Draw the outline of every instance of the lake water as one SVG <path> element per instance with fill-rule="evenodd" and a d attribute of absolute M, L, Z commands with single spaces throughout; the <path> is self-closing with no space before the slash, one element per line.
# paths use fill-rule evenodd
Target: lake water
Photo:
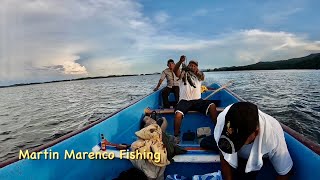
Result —
<path fill-rule="evenodd" d="M 147 76 L 136 76 L 100 79 L 54 83 L 6 88 L 0 89 L 0 161 L 8 159 L 17 155 L 20 149 L 30 149 L 36 147 L 82 127 L 91 122 L 104 117 L 140 98 L 152 92 L 161 75 L 149 75 Z M 216 82 L 223 84 L 232 79 L 235 83 L 229 88 L 234 92 L 243 98 L 258 105 L 260 109 L 273 116 L 281 122 L 307 137 L 314 142 L 320 143 L 320 70 L 278 70 L 276 71 L 252 71 L 230 72 L 211 72 L 205 73 L 206 77 L 206 84 L 210 84 Z"/>

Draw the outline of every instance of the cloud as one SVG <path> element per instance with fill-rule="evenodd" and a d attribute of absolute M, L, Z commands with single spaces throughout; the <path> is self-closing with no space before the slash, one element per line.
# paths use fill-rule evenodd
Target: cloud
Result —
<path fill-rule="evenodd" d="M 161 24 L 167 22 L 169 18 L 169 16 L 166 12 L 162 11 L 157 13 L 156 12 L 154 19 L 156 23 Z"/>
<path fill-rule="evenodd" d="M 258 7 L 256 7 L 257 11 L 257 17 L 260 17 L 264 25 L 269 26 L 280 26 L 288 23 L 293 20 L 300 23 L 302 21 L 298 19 L 295 18 L 302 14 L 310 14 L 306 11 L 308 11 L 310 4 L 311 1 L 289 0 L 283 0 L 281 1 L 265 1 L 261 3 L 258 4 Z"/>
<path fill-rule="evenodd" d="M 185 40 L 185 43 L 181 43 L 181 41 L 177 40 L 176 41 L 174 40 L 175 42 L 170 43 L 166 44 L 159 44 L 156 46 L 153 47 L 162 50 L 174 50 L 183 51 L 198 50 L 202 50 L 200 49 L 206 48 L 210 46 L 219 43 L 214 40 L 211 41 L 207 40 Z M 194 42 L 189 42 L 192 41 Z"/>
<path fill-rule="evenodd" d="M 53 76 L 60 77 L 64 74 L 66 79 L 70 75 L 87 76 L 95 72 L 91 67 L 89 72 L 86 66 L 90 66 L 90 61 L 97 62 L 96 58 L 110 61 L 109 68 L 116 68 L 113 59 L 125 54 L 129 55 L 141 52 L 141 46 L 146 39 L 154 33 L 154 28 L 150 23 L 151 20 L 141 14 L 141 5 L 133 1 L 123 0 L 104 1 L 100 0 L 84 1 L 68 0 L 70 1 L 45 1 L 13 0 L 3 2 L 0 23 L 1 26 L 0 31 L 0 78 L 6 81 L 15 80 L 19 80 L 23 81 L 36 78 L 42 75 L 46 76 L 49 73 L 42 70 L 45 69 L 50 72 L 48 76 Z M 83 60 L 82 54 L 88 54 L 91 59 Z M 162 21 L 166 17 L 162 14 Z M 57 69 L 53 67 L 64 67 Z M 109 75 L 107 70 L 105 75 Z"/>
<path fill-rule="evenodd" d="M 177 39 L 171 38 L 172 42 L 165 44 L 158 44 L 157 48 L 169 51 L 180 51 L 181 53 L 192 52 L 191 58 L 196 58 L 200 60 L 200 64 L 202 64 L 202 68 L 209 68 L 222 66 L 241 65 L 255 63 L 261 61 L 269 61 L 285 59 L 307 55 L 311 53 L 315 53 L 320 51 L 320 42 L 308 40 L 307 37 L 297 35 L 292 33 L 284 32 L 275 32 L 265 31 L 258 29 L 252 29 L 250 30 L 242 30 L 223 34 L 211 40 L 185 39 L 182 42 Z"/>
<path fill-rule="evenodd" d="M 166 60 L 170 58 L 178 59 L 181 54 L 187 55 L 188 59 L 194 58 L 200 61 L 200 68 L 211 68 L 224 66 L 250 64 L 261 60 L 266 61 L 291 58 L 301 56 L 320 51 L 320 42 L 309 40 L 307 35 L 256 29 L 233 30 L 232 32 L 224 32 L 220 34 L 213 34 L 206 37 L 194 36 L 189 31 L 179 33 L 171 31 L 167 25 L 168 21 L 175 18 L 170 16 L 163 10 L 149 16 L 143 13 L 143 6 L 136 1 L 126 0 L 93 0 L 87 1 L 69 0 L 65 1 L 33 0 L 8 0 L 1 3 L 0 34 L 0 85 L 15 82 L 25 82 L 75 78 L 85 76 L 101 76 L 101 75 L 161 72 L 166 66 Z M 192 16 L 197 17 L 210 15 L 207 9 L 196 9 Z M 297 9 L 293 14 L 301 11 Z M 221 9 L 215 9 L 220 13 Z"/>
<path fill-rule="evenodd" d="M 93 76 L 99 76 L 108 74 L 109 75 L 116 75 L 127 74 L 131 73 L 132 67 L 132 63 L 126 60 L 126 58 L 124 58 L 118 57 L 120 58 L 108 59 L 96 59 L 90 62 L 87 67 L 92 73 L 90 74 Z"/>
<path fill-rule="evenodd" d="M 208 10 L 206 9 L 198 9 L 192 14 L 190 15 L 192 16 L 196 16 L 194 17 L 199 16 L 206 16 L 208 14 Z"/>
<path fill-rule="evenodd" d="M 300 8 L 293 8 L 295 9 L 290 9 L 278 11 L 270 13 L 267 14 L 262 16 L 262 18 L 263 22 L 269 24 L 273 24 L 280 23 L 285 21 L 291 16 L 302 11 L 304 9 Z"/>
<path fill-rule="evenodd" d="M 63 63 L 64 73 L 66 74 L 77 75 L 81 74 L 79 75 L 86 75 L 88 74 L 85 67 L 79 64 L 74 62 L 67 61 Z"/>

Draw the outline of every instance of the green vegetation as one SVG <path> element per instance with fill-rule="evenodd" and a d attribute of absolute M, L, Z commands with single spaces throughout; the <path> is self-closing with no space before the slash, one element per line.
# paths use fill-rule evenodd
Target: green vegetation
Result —
<path fill-rule="evenodd" d="M 318 54 L 311 54 L 307 56 L 303 57 L 290 59 L 286 60 L 282 60 L 269 62 L 257 62 L 259 63 L 243 66 L 239 66 L 225 67 L 205 70 L 208 72 L 213 71 L 231 71 L 252 70 L 267 70 L 288 69 L 320 69 L 320 53 L 316 53 Z"/>

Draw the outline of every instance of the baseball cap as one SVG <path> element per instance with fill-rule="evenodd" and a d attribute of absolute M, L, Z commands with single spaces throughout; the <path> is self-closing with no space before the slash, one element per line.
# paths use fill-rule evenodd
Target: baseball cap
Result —
<path fill-rule="evenodd" d="M 197 66 L 198 66 L 198 61 L 194 60 L 190 60 L 189 62 L 190 63 L 188 64 L 193 63 Z"/>
<path fill-rule="evenodd" d="M 218 144 L 219 148 L 225 153 L 232 154 L 240 150 L 249 136 L 255 131 L 258 126 L 259 122 L 258 110 L 257 106 L 252 103 L 248 102 L 239 102 L 232 105 L 228 111 L 225 117 L 225 122 Z"/>

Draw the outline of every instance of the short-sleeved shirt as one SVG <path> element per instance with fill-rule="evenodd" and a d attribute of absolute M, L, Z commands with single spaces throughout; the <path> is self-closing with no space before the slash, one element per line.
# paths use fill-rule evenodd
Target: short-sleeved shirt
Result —
<path fill-rule="evenodd" d="M 172 88 L 172 86 L 179 86 L 178 79 L 176 76 L 173 71 L 168 68 L 164 70 L 161 75 L 160 79 L 163 80 L 166 78 L 167 80 L 167 87 Z"/>
<path fill-rule="evenodd" d="M 272 126 L 269 129 L 273 132 L 267 132 L 274 135 L 274 139 L 268 142 L 267 147 L 274 147 L 270 151 L 261 156 L 269 159 L 277 173 L 280 175 L 284 175 L 288 173 L 291 169 L 293 165 L 293 162 L 290 155 L 286 144 L 283 130 L 279 122 L 274 118 L 264 113 L 259 110 L 259 114 L 264 116 L 268 122 L 268 126 Z M 228 156 L 228 162 L 232 167 L 237 168 L 236 165 L 237 163 L 235 162 L 237 158 L 232 156 L 238 156 L 244 159 L 248 159 L 250 155 L 254 142 L 244 146 L 236 153 L 227 155 L 226 153 L 221 153 Z M 225 116 L 230 107 L 231 106 L 227 106 L 224 111 L 220 113 L 217 119 L 217 124 L 222 124 L 218 127 L 223 127 Z M 221 132 L 221 128 L 215 127 L 215 140 L 219 139 L 219 136 L 217 137 Z M 259 127 L 260 129 L 266 127 Z M 259 134 L 256 138 L 258 138 Z"/>
<path fill-rule="evenodd" d="M 186 84 L 183 82 L 182 77 L 179 81 L 179 100 L 197 100 L 201 98 L 201 81 L 196 78 L 192 78 L 192 80 L 195 86 L 195 88 L 190 85 L 188 81 L 186 81 Z"/>
<path fill-rule="evenodd" d="M 277 173 L 281 175 L 285 175 L 286 174 L 290 171 L 293 165 L 293 163 L 286 144 L 284 136 L 284 133 L 279 122 L 274 119 L 269 118 L 271 119 L 269 119 L 273 128 L 274 132 L 277 136 L 275 137 L 277 137 L 273 143 L 276 144 L 274 149 L 270 152 L 268 153 L 263 155 L 263 158 L 269 158 L 269 159 Z M 245 145 L 237 152 L 238 156 L 245 159 L 248 159 L 250 154 L 253 143 L 247 145 Z"/>
<path fill-rule="evenodd" d="M 278 139 L 277 145 L 275 149 L 268 153 L 263 155 L 263 158 L 269 158 L 269 159 L 277 173 L 280 175 L 284 175 L 288 173 L 291 169 L 293 165 L 293 163 L 290 155 L 286 146 L 284 138 L 282 139 Z M 245 145 L 237 152 L 238 156 L 244 159 L 248 159 L 250 154 L 253 143 L 247 145 Z"/>

